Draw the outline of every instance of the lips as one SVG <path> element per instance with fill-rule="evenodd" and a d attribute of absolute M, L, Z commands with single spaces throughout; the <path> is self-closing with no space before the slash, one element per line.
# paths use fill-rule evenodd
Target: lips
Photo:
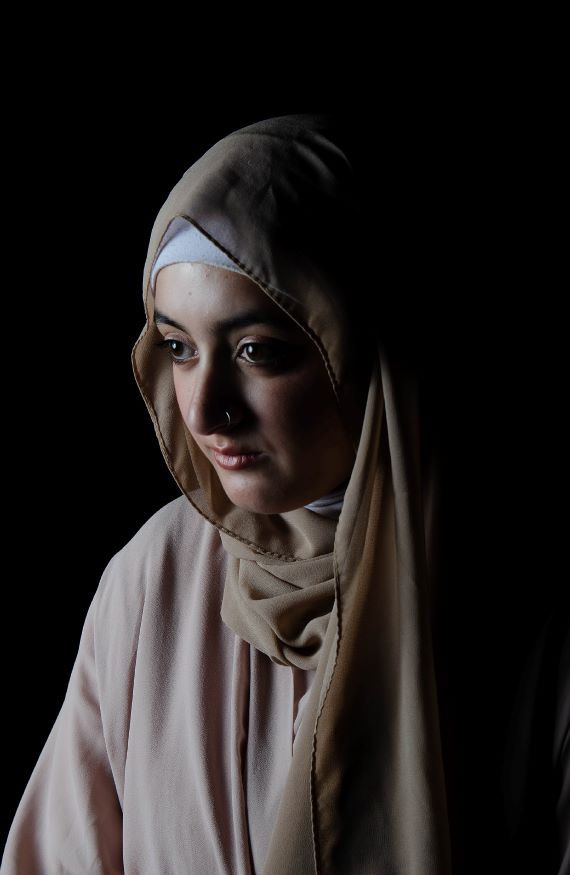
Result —
<path fill-rule="evenodd" d="M 236 470 L 251 466 L 259 462 L 263 454 L 259 452 L 242 452 L 227 448 L 224 448 L 223 451 L 214 449 L 213 454 L 215 460 L 219 466 L 227 470 Z"/>

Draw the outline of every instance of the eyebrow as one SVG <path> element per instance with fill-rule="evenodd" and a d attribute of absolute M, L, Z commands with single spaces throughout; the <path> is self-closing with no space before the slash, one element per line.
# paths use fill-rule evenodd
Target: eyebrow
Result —
<path fill-rule="evenodd" d="M 294 321 L 284 313 L 281 315 L 278 313 L 273 314 L 262 311 L 250 310 L 233 317 L 215 322 L 212 330 L 216 333 L 222 333 L 256 324 L 267 325 L 278 328 L 289 330 L 296 327 Z M 155 310 L 154 317 L 155 324 L 167 324 L 177 328 L 185 333 L 188 333 L 186 328 L 176 321 L 160 311 Z"/>

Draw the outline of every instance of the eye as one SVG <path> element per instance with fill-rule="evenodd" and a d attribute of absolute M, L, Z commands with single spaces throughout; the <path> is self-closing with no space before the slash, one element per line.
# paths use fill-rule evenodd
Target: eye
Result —
<path fill-rule="evenodd" d="M 187 361 L 195 355 L 196 351 L 194 347 L 174 338 L 168 338 L 156 343 L 157 348 L 165 349 L 169 354 L 171 359 L 176 363 L 182 363 Z M 190 351 L 188 353 L 184 354 L 184 350 Z"/>
<path fill-rule="evenodd" d="M 248 362 L 252 364 L 260 364 L 265 365 L 274 364 L 282 358 L 284 351 L 284 345 L 272 340 L 272 343 L 264 342 L 248 342 L 243 344 L 240 348 L 240 356 Z"/>

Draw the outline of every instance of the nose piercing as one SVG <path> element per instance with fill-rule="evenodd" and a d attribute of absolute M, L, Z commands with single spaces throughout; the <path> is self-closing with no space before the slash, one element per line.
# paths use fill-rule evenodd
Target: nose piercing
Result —
<path fill-rule="evenodd" d="M 231 418 L 230 414 L 226 409 L 225 414 L 226 416 L 228 421 L 227 423 L 229 427 L 231 424 Z"/>

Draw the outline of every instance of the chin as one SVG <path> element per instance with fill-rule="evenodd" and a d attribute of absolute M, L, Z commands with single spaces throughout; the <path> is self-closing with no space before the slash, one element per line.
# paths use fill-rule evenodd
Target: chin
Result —
<path fill-rule="evenodd" d="M 253 500 L 248 499 L 234 498 L 230 494 L 229 498 L 236 507 L 255 513 L 270 515 L 284 513 L 295 508 L 288 506 L 277 504 L 273 501 Z"/>
<path fill-rule="evenodd" d="M 251 487 L 242 489 L 236 487 L 232 488 L 223 483 L 225 493 L 236 507 L 252 512 L 266 515 L 284 513 L 302 506 L 302 502 L 296 502 L 294 498 L 277 497 L 275 490 L 257 489 Z"/>

